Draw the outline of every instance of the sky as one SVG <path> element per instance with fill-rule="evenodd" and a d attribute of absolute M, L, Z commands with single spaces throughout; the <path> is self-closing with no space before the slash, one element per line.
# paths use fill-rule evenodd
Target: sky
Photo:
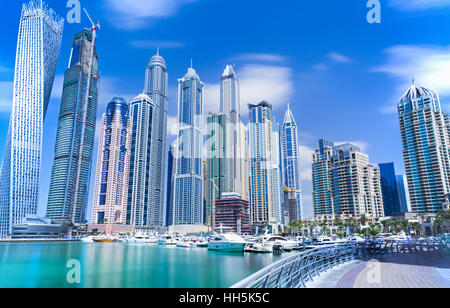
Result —
<path fill-rule="evenodd" d="M 276 120 L 281 122 L 289 102 L 299 128 L 301 153 L 301 169 L 305 217 L 313 216 L 312 203 L 311 163 L 313 150 L 318 147 L 318 138 L 327 138 L 337 143 L 350 142 L 360 146 L 373 164 L 391 162 L 395 163 L 397 173 L 404 174 L 404 168 L 396 105 L 400 97 L 411 84 L 412 75 L 419 84 L 439 92 L 443 111 L 450 112 L 450 0 L 381 0 L 381 24 L 368 24 L 366 16 L 369 11 L 366 0 L 279 1 L 205 0 L 81 0 L 81 5 L 88 10 L 93 19 L 102 23 L 98 34 L 97 49 L 101 74 L 98 119 L 105 112 L 107 103 L 117 94 L 129 101 L 143 91 L 146 65 L 158 46 L 167 63 L 169 75 L 169 141 L 174 140 L 177 109 L 177 79 L 183 77 L 192 59 L 193 65 L 206 87 L 205 113 L 219 110 L 219 87 L 220 77 L 227 64 L 233 64 L 240 80 L 243 122 L 248 120 L 247 104 L 265 100 L 273 104 Z M 3 154 L 12 103 L 14 68 L 17 37 L 22 0 L 12 0 L 2 4 L 0 27 L 3 31 L 0 52 L 0 158 Z M 64 72 L 67 67 L 74 34 L 91 25 L 83 13 L 80 24 L 65 24 L 62 47 L 50 104 L 45 121 L 39 215 L 45 215 Z M 66 0 L 47 0 L 47 4 L 65 19 L 68 11 Z"/>

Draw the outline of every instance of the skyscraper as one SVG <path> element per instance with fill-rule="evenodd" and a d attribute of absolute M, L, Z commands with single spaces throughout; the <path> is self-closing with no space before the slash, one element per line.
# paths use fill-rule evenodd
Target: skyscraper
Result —
<path fill-rule="evenodd" d="M 131 128 L 129 114 L 129 106 L 123 98 L 115 97 L 108 105 L 107 112 L 103 115 L 99 139 L 97 163 L 95 182 L 92 217 L 91 222 L 94 224 L 125 224 L 127 216 L 127 208 L 130 152 L 131 138 Z"/>
<path fill-rule="evenodd" d="M 418 85 L 414 83 L 399 100 L 398 109 L 405 167 L 408 183 L 412 211 L 418 213 L 434 213 L 440 210 L 445 202 L 445 197 L 450 191 L 450 173 L 449 134 L 450 121 L 448 115 L 442 112 L 438 94 L 434 91 Z"/>
<path fill-rule="evenodd" d="M 166 211 L 166 226 L 171 226 L 173 223 L 173 214 L 174 192 L 174 185 L 175 175 L 176 167 L 175 169 L 176 151 L 176 146 L 172 145 L 168 152 L 168 167 L 167 184 L 167 188 Z"/>
<path fill-rule="evenodd" d="M 362 153 L 359 147 L 348 143 L 340 145 L 333 146 L 331 142 L 325 141 L 321 141 L 320 146 L 313 157 L 313 191 L 314 211 L 316 216 L 328 214 L 343 215 L 350 215 L 356 217 L 364 215 L 375 218 L 384 217 L 384 212 L 379 169 L 370 164 L 368 155 Z"/>
<path fill-rule="evenodd" d="M 151 148 L 153 133 L 153 121 L 156 108 L 152 99 L 147 94 L 142 94 L 133 99 L 130 105 L 130 113 L 132 121 L 132 132 L 130 154 L 130 167 L 128 191 L 128 196 L 127 223 L 136 226 L 144 226 L 151 225 L 150 220 L 151 220 L 150 201 L 152 196 L 150 186 L 152 166 L 151 161 Z"/>
<path fill-rule="evenodd" d="M 385 216 L 393 216 L 394 213 L 403 213 L 408 211 L 406 204 L 406 200 L 404 186 L 402 190 L 403 181 L 403 177 L 395 175 L 395 170 L 394 163 L 388 163 L 384 164 L 379 164 L 381 180 L 382 193 L 383 197 L 384 209 Z"/>
<path fill-rule="evenodd" d="M 151 131 L 150 156 L 150 171 L 149 184 L 146 189 L 150 192 L 149 200 L 150 206 L 149 211 L 148 224 L 152 226 L 163 226 L 165 223 L 164 219 L 166 164 L 166 148 L 167 128 L 168 106 L 168 74 L 165 59 L 160 56 L 158 51 L 156 55 L 152 57 L 146 71 L 145 86 L 144 93 L 148 95 L 153 101 L 155 109 L 153 115 Z"/>
<path fill-rule="evenodd" d="M 399 191 L 400 206 L 401 212 L 405 212 L 405 213 L 410 211 L 408 204 L 407 198 L 406 197 L 406 193 L 404 177 L 403 175 L 397 175 L 396 177 L 397 181 L 398 193 Z"/>
<path fill-rule="evenodd" d="M 272 106 L 268 103 L 264 101 L 257 105 L 249 105 L 249 123 L 250 175 L 251 215 L 251 219 L 254 224 L 264 225 L 281 223 L 280 219 L 281 211 L 280 207 L 281 203 L 281 181 L 279 169 L 279 162 L 280 154 L 279 150 L 278 127 L 273 118 L 272 111 Z"/>
<path fill-rule="evenodd" d="M 295 198 L 297 202 L 298 208 L 297 210 L 298 216 L 295 220 L 302 219 L 302 214 L 303 212 L 302 205 L 301 186 L 299 152 L 299 142 L 297 125 L 293 115 L 288 105 L 288 107 L 281 129 L 281 141 L 282 163 L 283 185 L 290 189 L 295 189 Z"/>
<path fill-rule="evenodd" d="M 229 158 L 232 159 L 231 167 L 233 191 L 238 193 L 245 200 L 249 200 L 249 187 L 248 158 L 248 151 L 247 132 L 245 127 L 241 121 L 240 112 L 240 90 L 239 81 L 235 72 L 231 65 L 227 65 L 221 78 L 220 99 L 220 113 L 227 115 L 230 119 L 231 130 L 232 138 L 229 146 L 231 150 Z M 223 172 L 229 173 L 228 170 Z"/>
<path fill-rule="evenodd" d="M 178 119 L 179 125 L 177 143 L 177 151 L 175 185 L 174 220 L 174 225 L 199 225 L 203 224 L 203 188 L 204 182 L 202 166 L 203 134 L 203 117 L 204 95 L 204 86 L 195 70 L 191 67 L 183 78 L 178 80 Z"/>
<path fill-rule="evenodd" d="M 58 127 L 54 153 L 54 161 L 52 170 L 47 209 L 47 217 L 56 220 L 64 220 L 79 223 L 85 223 L 93 151 L 95 135 L 98 97 L 98 85 L 100 77 L 98 71 L 98 56 L 95 52 L 95 43 L 92 33 L 85 30 L 75 35 L 69 64 L 64 77 L 64 83 L 58 122 Z"/>
<path fill-rule="evenodd" d="M 234 126 L 229 115 L 222 113 L 216 114 L 211 112 L 207 119 L 207 175 L 205 184 L 206 190 L 206 216 L 207 224 L 214 227 L 215 225 L 215 201 L 221 198 L 223 193 L 228 192 L 233 192 L 234 187 L 233 184 L 233 155 Z"/>
<path fill-rule="evenodd" d="M 26 215 L 36 215 L 38 210 L 38 199 L 40 180 L 43 126 L 54 80 L 60 49 L 64 24 L 64 20 L 59 17 L 41 1 L 32 1 L 23 5 L 20 22 L 16 55 L 13 102 L 11 115 L 6 144 L 0 175 L 0 237 L 4 237 L 11 232 L 12 226 L 20 224 Z"/>
<path fill-rule="evenodd" d="M 313 189 L 314 216 L 329 215 L 334 215 L 333 197 L 331 177 L 332 165 L 332 160 L 334 145 L 331 141 L 321 139 L 319 142 L 319 147 L 313 155 L 312 173 Z"/>

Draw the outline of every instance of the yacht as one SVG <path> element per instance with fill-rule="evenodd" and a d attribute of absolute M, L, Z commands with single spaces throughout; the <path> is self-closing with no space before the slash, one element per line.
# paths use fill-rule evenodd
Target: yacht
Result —
<path fill-rule="evenodd" d="M 208 245 L 208 249 L 213 251 L 228 252 L 243 252 L 246 246 L 246 241 L 240 236 L 236 234 L 221 234 L 213 236 Z"/>
<path fill-rule="evenodd" d="M 81 242 L 86 243 L 94 243 L 93 236 L 87 236 L 89 237 L 85 237 L 81 238 Z"/>
<path fill-rule="evenodd" d="M 181 239 L 176 245 L 177 247 L 184 248 L 191 248 L 193 245 L 191 241 L 189 239 L 185 238 L 186 239 Z"/>
<path fill-rule="evenodd" d="M 158 240 L 158 244 L 160 245 L 175 246 L 177 244 L 177 240 L 172 236 L 168 235 L 163 235 L 165 236 L 160 236 Z"/>
<path fill-rule="evenodd" d="M 283 250 L 290 250 L 297 249 L 298 247 L 298 242 L 294 240 L 290 240 L 280 236 L 272 235 L 266 235 L 263 239 L 264 242 L 267 242 L 273 244 L 278 244 L 282 246 Z"/>

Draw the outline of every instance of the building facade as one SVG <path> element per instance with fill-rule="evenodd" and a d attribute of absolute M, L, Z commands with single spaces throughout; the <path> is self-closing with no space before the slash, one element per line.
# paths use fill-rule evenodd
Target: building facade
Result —
<path fill-rule="evenodd" d="M 344 215 L 356 217 L 364 216 L 375 218 L 384 217 L 384 210 L 379 169 L 370 164 L 368 155 L 362 153 L 359 147 L 348 143 L 335 146 L 330 141 L 321 140 L 320 145 L 313 156 L 313 192 L 314 212 L 316 217 L 327 215 Z"/>
<path fill-rule="evenodd" d="M 168 152 L 168 167 L 167 184 L 167 188 L 166 221 L 166 226 L 170 227 L 169 226 L 173 225 L 173 221 L 174 191 L 174 186 L 176 166 L 175 167 L 176 159 L 176 146 L 172 145 Z"/>
<path fill-rule="evenodd" d="M 249 105 L 250 114 L 249 121 L 249 153 L 250 169 L 251 221 L 253 224 L 264 225 L 281 223 L 280 219 L 281 215 L 281 179 L 279 169 L 279 161 L 280 157 L 279 148 L 279 140 L 277 136 L 278 127 L 274 122 L 271 105 L 264 101 L 257 105 Z"/>
<path fill-rule="evenodd" d="M 400 187 L 403 185 L 403 177 L 395 175 L 395 170 L 394 163 L 386 163 L 384 164 L 379 164 L 382 191 L 385 216 L 393 216 L 394 213 L 403 213 L 408 212 L 406 201 L 405 190 Z M 402 179 L 400 184 L 399 179 Z"/>
<path fill-rule="evenodd" d="M 421 214 L 438 212 L 445 202 L 445 197 L 450 191 L 450 173 L 449 134 L 450 121 L 448 115 L 442 112 L 438 94 L 435 91 L 416 85 L 414 81 L 412 86 L 407 90 L 400 100 L 398 109 L 405 167 L 407 178 L 412 211 Z"/>
<path fill-rule="evenodd" d="M 204 95 L 204 86 L 195 70 L 191 67 L 183 78 L 178 80 L 178 120 L 179 126 L 177 138 L 177 153 L 175 183 L 174 220 L 174 225 L 202 225 L 204 220 L 203 205 L 204 181 L 202 169 L 203 135 L 203 117 Z"/>
<path fill-rule="evenodd" d="M 224 193 L 221 199 L 216 200 L 215 205 L 216 205 L 215 220 L 215 226 L 217 230 L 222 227 L 227 228 L 227 231 L 237 234 L 250 234 L 251 230 L 250 216 L 249 201 L 240 198 L 239 194 L 233 193 Z"/>
<path fill-rule="evenodd" d="M 290 189 L 295 189 L 295 197 L 298 207 L 297 212 L 299 216 L 292 220 L 299 220 L 303 217 L 302 213 L 303 213 L 301 190 L 301 188 L 299 146 L 298 129 L 293 115 L 288 105 L 283 123 L 281 127 L 281 142 L 282 164 L 283 185 Z"/>
<path fill-rule="evenodd" d="M 207 151 L 207 170 L 205 186 L 206 216 L 206 221 L 208 225 L 215 226 L 215 201 L 221 198 L 223 193 L 229 192 L 233 192 L 234 187 L 233 182 L 234 181 L 233 174 L 233 146 L 234 126 L 229 115 L 222 113 L 216 114 L 211 112 L 207 118 L 207 139 L 206 143 Z"/>
<path fill-rule="evenodd" d="M 75 223 L 86 223 L 86 215 L 91 165 L 95 136 L 97 110 L 99 77 L 98 70 L 98 57 L 96 53 L 92 34 L 86 30 L 74 36 L 69 67 L 65 73 L 56 140 L 46 216 L 52 220 L 71 221 Z"/>
<path fill-rule="evenodd" d="M 99 225 L 106 224 L 126 224 L 127 220 L 127 210 L 130 158 L 131 134 L 131 127 L 129 111 L 129 106 L 123 98 L 116 97 L 108 104 L 107 111 L 103 116 L 99 138 L 98 152 L 93 204 L 91 223 Z"/>
<path fill-rule="evenodd" d="M 42 1 L 31 1 L 22 7 L 18 36 L 14 80 L 14 89 L 11 115 L 0 175 L 0 238 L 12 232 L 12 227 L 21 223 L 27 215 L 37 215 L 38 205 L 43 133 L 43 126 L 52 89 L 60 50 L 64 24 L 64 20 L 57 16 L 53 10 L 44 5 Z"/>

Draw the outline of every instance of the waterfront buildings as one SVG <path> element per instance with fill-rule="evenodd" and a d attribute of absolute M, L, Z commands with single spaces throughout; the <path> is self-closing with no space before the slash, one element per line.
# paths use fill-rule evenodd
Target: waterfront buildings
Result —
<path fill-rule="evenodd" d="M 0 175 L 0 238 L 6 236 L 12 232 L 12 227 L 21 223 L 26 216 L 37 214 L 38 208 L 43 131 L 43 126 L 51 93 L 60 50 L 64 24 L 64 20 L 59 17 L 41 1 L 32 1 L 23 5 L 19 27 L 14 79 L 14 89 L 11 115 Z"/>
<path fill-rule="evenodd" d="M 278 132 L 279 127 L 275 122 L 272 113 L 272 106 L 268 103 L 264 101 L 256 105 L 249 105 L 249 153 L 251 185 L 251 220 L 253 224 L 261 225 L 276 224 L 281 223 L 281 193 L 280 158 Z"/>
<path fill-rule="evenodd" d="M 295 199 L 297 202 L 297 217 L 290 217 L 290 219 L 297 220 L 302 219 L 303 215 L 302 214 L 303 210 L 302 206 L 301 185 L 300 171 L 299 150 L 299 142 L 297 125 L 293 115 L 288 104 L 288 106 L 283 123 L 281 127 L 281 142 L 282 164 L 283 185 L 288 188 L 295 190 Z"/>
<path fill-rule="evenodd" d="M 195 70 L 191 66 L 184 77 L 178 80 L 178 119 L 179 127 L 177 137 L 177 152 L 175 181 L 174 220 L 174 225 L 199 225 L 203 224 L 203 191 L 204 180 L 202 172 L 203 126 L 204 86 Z"/>
<path fill-rule="evenodd" d="M 401 175 L 396 175 L 397 185 L 398 190 L 399 194 L 400 202 L 400 207 L 402 212 L 410 212 L 410 208 L 407 199 L 406 195 L 407 196 L 405 184 L 405 176 Z"/>
<path fill-rule="evenodd" d="M 442 112 L 438 94 L 434 91 L 418 85 L 414 82 L 401 98 L 398 105 L 398 109 L 405 167 L 409 190 L 412 211 L 418 213 L 434 213 L 439 211 L 446 200 L 445 196 L 450 192 L 450 174 L 449 131 L 450 121 L 448 115 Z"/>
<path fill-rule="evenodd" d="M 359 217 L 363 215 L 374 218 L 384 217 L 384 212 L 379 169 L 370 164 L 368 155 L 362 153 L 359 147 L 348 143 L 335 146 L 332 142 L 321 140 L 319 143 L 319 147 L 313 155 L 313 196 L 314 212 L 316 217 L 323 215 L 347 215 L 355 217 Z"/>
<path fill-rule="evenodd" d="M 206 142 L 207 152 L 207 170 L 205 186 L 206 214 L 206 220 L 208 225 L 215 226 L 215 201 L 221 198 L 223 193 L 228 192 L 232 192 L 234 188 L 233 168 L 234 158 L 233 148 L 234 128 L 231 119 L 227 114 L 221 113 L 217 114 L 211 112 L 207 118 L 207 138 Z"/>
<path fill-rule="evenodd" d="M 382 193 L 383 197 L 384 211 L 385 216 L 391 216 L 395 213 L 403 213 L 408 212 L 408 210 L 406 202 L 405 189 L 401 187 L 403 184 L 403 177 L 395 175 L 395 170 L 394 163 L 387 163 L 383 164 L 379 164 L 381 183 Z"/>
<path fill-rule="evenodd" d="M 294 188 L 289 188 L 285 186 L 284 189 L 283 193 L 284 199 L 284 207 L 283 211 L 284 215 L 284 224 L 287 225 L 291 222 L 299 220 L 298 208 L 297 195 L 297 190 Z"/>
<path fill-rule="evenodd" d="M 46 216 L 50 219 L 78 223 L 86 223 L 87 202 L 89 193 L 89 183 L 95 135 L 98 97 L 99 74 L 98 69 L 98 56 L 95 51 L 95 39 L 92 33 L 85 30 L 75 35 L 73 43 L 69 65 L 65 73 L 54 154 L 54 159 L 49 192 L 47 212 Z"/>
<path fill-rule="evenodd" d="M 97 163 L 93 203 L 92 216 L 91 222 L 98 225 L 107 224 L 126 224 L 127 212 L 128 191 L 130 162 L 131 126 L 129 115 L 129 106 L 123 98 L 116 97 L 107 105 L 107 112 L 103 115 L 99 139 Z"/>
<path fill-rule="evenodd" d="M 241 199 L 240 195 L 232 192 L 233 193 L 223 193 L 221 199 L 215 200 L 215 209 L 216 207 L 215 216 L 215 226 L 217 231 L 221 227 L 225 227 L 227 232 L 232 232 L 240 235 L 243 234 L 249 234 L 251 231 L 250 220 L 250 216 L 249 201 Z"/>

